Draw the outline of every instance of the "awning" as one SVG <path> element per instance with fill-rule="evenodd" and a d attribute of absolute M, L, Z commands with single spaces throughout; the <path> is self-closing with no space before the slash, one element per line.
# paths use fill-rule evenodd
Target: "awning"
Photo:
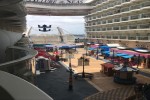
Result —
<path fill-rule="evenodd" d="M 96 48 L 88 48 L 88 50 L 94 50 Z"/>
<path fill-rule="evenodd" d="M 127 50 L 131 48 L 126 47 L 122 47 L 118 46 L 120 47 L 116 47 L 121 50 Z"/>
<path fill-rule="evenodd" d="M 92 45 L 89 47 L 93 48 L 97 48 L 99 46 L 97 45 Z"/>
<path fill-rule="evenodd" d="M 121 53 L 117 53 L 116 56 L 127 56 L 127 54 Z"/>
<path fill-rule="evenodd" d="M 98 47 L 105 51 L 109 51 L 110 47 L 106 46 L 100 46 Z"/>
<path fill-rule="evenodd" d="M 39 56 L 35 59 L 37 60 L 41 59 L 48 60 L 49 60 L 49 59 L 42 56 Z"/>
<path fill-rule="evenodd" d="M 143 53 L 137 52 L 130 50 L 120 50 L 116 48 L 111 48 L 111 52 L 112 51 L 119 53 L 124 53 L 130 55 L 140 56 L 141 57 L 150 58 L 150 53 Z"/>
<path fill-rule="evenodd" d="M 115 67 L 114 70 L 124 72 L 135 72 L 139 70 L 136 68 L 125 66 L 127 67 L 123 66 L 119 66 L 121 67 Z"/>
<path fill-rule="evenodd" d="M 110 51 L 103 51 L 102 53 L 106 54 L 110 54 Z"/>
<path fill-rule="evenodd" d="M 51 47 L 51 48 L 56 46 L 54 45 L 45 45 L 45 47 Z"/>
<path fill-rule="evenodd" d="M 145 53 L 149 53 L 150 51 L 148 50 L 135 50 L 138 52 Z"/>
<path fill-rule="evenodd" d="M 127 58 L 132 58 L 134 56 L 132 55 L 125 55 L 120 57 Z"/>
<path fill-rule="evenodd" d="M 50 55 L 46 52 L 38 52 L 38 54 L 34 57 L 37 58 L 40 56 L 47 58 L 49 58 Z"/>
<path fill-rule="evenodd" d="M 118 44 L 107 44 L 107 46 L 112 47 L 110 48 L 116 47 L 120 47 L 120 45 Z"/>

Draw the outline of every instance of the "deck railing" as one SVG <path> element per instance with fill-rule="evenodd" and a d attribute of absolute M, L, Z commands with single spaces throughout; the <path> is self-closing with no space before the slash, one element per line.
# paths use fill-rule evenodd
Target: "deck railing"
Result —
<path fill-rule="evenodd" d="M 90 38 L 97 39 L 115 39 L 119 40 L 117 39 L 122 40 L 141 40 L 150 41 L 150 36 L 130 36 L 116 35 L 111 35 L 107 36 L 98 36 L 100 37 L 92 36 L 87 37 L 90 39 Z"/>

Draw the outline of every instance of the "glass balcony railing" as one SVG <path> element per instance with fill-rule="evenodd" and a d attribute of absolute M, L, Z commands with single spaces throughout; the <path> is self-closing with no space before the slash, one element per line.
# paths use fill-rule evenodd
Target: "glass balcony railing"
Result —
<path fill-rule="evenodd" d="M 150 1 L 142 3 L 141 7 L 146 7 L 150 6 Z"/>
<path fill-rule="evenodd" d="M 25 100 L 53 100 L 53 98 L 52 98 L 45 93 L 43 91 L 32 84 L 16 76 L 6 72 L 2 71 L 0 71 L 1 80 L 0 87 L 0 94 L 1 92 L 0 100 L 22 100 L 20 99 Z"/>
<path fill-rule="evenodd" d="M 138 40 L 149 40 L 149 37 L 147 36 L 138 36 Z"/>
<path fill-rule="evenodd" d="M 112 35 L 113 39 L 118 39 L 118 36 L 113 36 Z"/>
<path fill-rule="evenodd" d="M 111 39 L 111 36 L 107 36 L 106 35 L 107 39 Z"/>
<path fill-rule="evenodd" d="M 120 39 L 126 39 L 126 36 L 120 36 Z"/>
<path fill-rule="evenodd" d="M 150 17 L 150 13 L 143 13 L 145 14 L 141 14 L 141 18 L 146 18 Z"/>
<path fill-rule="evenodd" d="M 141 40 L 150 41 L 150 36 L 134 36 L 120 35 L 106 35 L 104 36 L 96 37 L 96 38 L 103 39 L 115 39 L 119 40 L 117 39 L 124 40 L 122 39 L 127 40 L 139 40 L 140 41 Z M 91 36 L 91 38 L 95 38 L 95 37 L 96 36 Z"/>

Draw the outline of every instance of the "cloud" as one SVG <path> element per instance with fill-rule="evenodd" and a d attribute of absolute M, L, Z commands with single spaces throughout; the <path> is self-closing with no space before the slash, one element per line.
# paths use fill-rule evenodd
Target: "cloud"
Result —
<path fill-rule="evenodd" d="M 67 31 L 73 34 L 85 34 L 84 23 L 85 23 L 84 20 L 83 16 L 39 16 L 27 15 L 26 20 L 27 18 L 27 24 L 28 28 L 31 27 L 32 27 L 32 31 L 31 31 L 32 33 L 30 34 L 43 34 L 43 32 L 39 32 L 38 29 L 38 25 L 42 25 L 44 24 L 48 25 L 52 25 L 51 32 L 48 33 L 53 34 L 59 31 L 55 31 L 57 30 L 57 27 L 63 28 L 62 29 Z"/>

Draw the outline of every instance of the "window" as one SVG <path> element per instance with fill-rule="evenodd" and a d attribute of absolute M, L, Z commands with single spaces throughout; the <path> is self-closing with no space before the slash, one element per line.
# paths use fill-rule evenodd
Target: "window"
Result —
<path fill-rule="evenodd" d="M 140 28 L 143 28 L 141 29 L 146 28 L 150 28 L 150 24 L 149 23 L 147 24 L 140 25 Z"/>
<path fill-rule="evenodd" d="M 150 1 L 142 3 L 142 7 L 145 7 L 150 6 Z"/>
<path fill-rule="evenodd" d="M 111 36 L 109 35 L 108 34 L 107 39 L 111 39 Z"/>
<path fill-rule="evenodd" d="M 113 26 L 113 30 L 119 30 L 119 26 L 115 26 L 114 28 Z"/>
<path fill-rule="evenodd" d="M 107 30 L 112 30 L 112 27 L 108 27 Z"/>
<path fill-rule="evenodd" d="M 114 22 L 119 22 L 120 20 L 120 18 L 116 18 L 115 20 L 114 18 Z"/>
<path fill-rule="evenodd" d="M 130 24 L 129 29 L 137 29 L 137 25 L 131 25 Z"/>
<path fill-rule="evenodd" d="M 143 13 L 145 14 L 141 14 L 142 19 L 143 18 L 147 18 L 150 17 L 150 13 Z"/>
<path fill-rule="evenodd" d="M 120 29 L 122 30 L 126 30 L 127 28 L 127 26 L 121 26 Z"/>
<path fill-rule="evenodd" d="M 139 15 L 133 15 L 132 17 L 131 15 L 131 20 L 138 19 L 139 17 Z"/>
<path fill-rule="evenodd" d="M 129 0 L 122 0 L 122 3 L 131 1 Z"/>
<path fill-rule="evenodd" d="M 126 8 L 122 8 L 121 11 L 122 12 L 129 11 L 129 8 L 127 6 Z"/>
<path fill-rule="evenodd" d="M 128 17 L 124 17 L 123 16 L 122 21 L 127 21 L 128 19 Z"/>
<path fill-rule="evenodd" d="M 108 20 L 108 23 L 112 23 L 112 20 Z"/>
<path fill-rule="evenodd" d="M 134 5 L 130 7 L 130 10 L 139 9 L 140 9 L 141 5 L 139 3 L 138 5 Z"/>
<path fill-rule="evenodd" d="M 92 25 L 96 25 L 96 21 L 95 23 L 94 21 Z"/>
<path fill-rule="evenodd" d="M 97 24 L 101 24 L 101 21 L 98 21 Z"/>
<path fill-rule="evenodd" d="M 120 39 L 126 39 L 126 36 L 120 36 Z"/>
<path fill-rule="evenodd" d="M 102 28 L 102 31 L 106 31 L 106 28 Z"/>
<path fill-rule="evenodd" d="M 103 19 L 102 24 L 106 24 L 106 20 L 104 20 Z"/>
<path fill-rule="evenodd" d="M 113 36 L 113 39 L 118 39 L 118 36 Z"/>

